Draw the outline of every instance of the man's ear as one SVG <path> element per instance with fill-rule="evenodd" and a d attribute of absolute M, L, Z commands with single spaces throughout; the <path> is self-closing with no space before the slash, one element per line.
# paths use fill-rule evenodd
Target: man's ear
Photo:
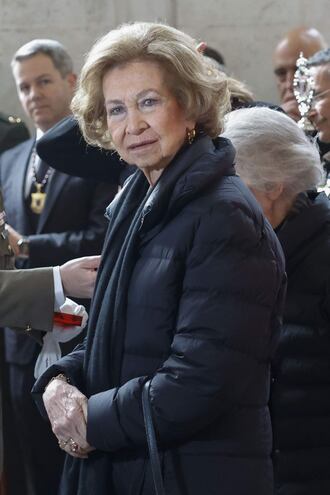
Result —
<path fill-rule="evenodd" d="M 75 89 L 77 81 L 77 75 L 74 73 L 69 73 L 66 77 L 67 80 L 71 88 Z"/>

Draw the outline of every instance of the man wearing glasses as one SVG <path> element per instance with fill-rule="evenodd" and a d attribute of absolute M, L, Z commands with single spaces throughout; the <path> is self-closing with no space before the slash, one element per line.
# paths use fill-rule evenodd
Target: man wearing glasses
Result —
<path fill-rule="evenodd" d="M 301 51 L 307 59 L 320 50 L 324 49 L 328 46 L 322 35 L 317 29 L 303 26 L 300 26 L 293 29 L 285 35 L 283 39 L 277 44 L 273 54 L 273 62 L 275 79 L 279 94 L 281 106 L 288 115 L 295 120 L 298 121 L 301 117 L 299 112 L 297 103 L 293 91 L 293 80 L 296 69 L 296 62 Z"/>
<path fill-rule="evenodd" d="M 327 176 L 329 175 L 330 171 L 330 48 L 318 52 L 309 59 L 309 65 L 315 68 L 314 78 L 315 82 L 315 92 L 309 117 L 318 132 L 317 137 L 320 153 Z"/>

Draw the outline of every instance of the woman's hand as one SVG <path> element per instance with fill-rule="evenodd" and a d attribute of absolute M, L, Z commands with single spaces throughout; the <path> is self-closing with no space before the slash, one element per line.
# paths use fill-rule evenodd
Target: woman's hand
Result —
<path fill-rule="evenodd" d="M 87 427 L 87 398 L 75 387 L 58 378 L 54 378 L 46 388 L 43 397 L 44 404 L 51 423 L 52 429 L 57 438 L 60 447 L 73 457 L 84 458 L 88 457 L 88 453 L 95 449 L 87 443 L 86 437 Z"/>

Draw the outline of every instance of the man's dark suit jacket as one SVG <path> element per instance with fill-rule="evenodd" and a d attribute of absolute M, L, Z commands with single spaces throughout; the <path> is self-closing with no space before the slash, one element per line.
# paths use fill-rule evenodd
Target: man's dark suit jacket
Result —
<path fill-rule="evenodd" d="M 36 232 L 33 232 L 29 221 L 28 208 L 24 196 L 26 170 L 35 140 L 31 139 L 3 153 L 0 157 L 0 186 L 2 190 L 8 223 L 21 234 L 30 236 L 30 256 L 29 261 L 23 268 L 29 268 L 59 265 L 70 259 L 81 256 L 99 254 L 102 248 L 107 222 L 104 216 L 104 210 L 115 194 L 115 187 L 111 185 L 71 176 L 55 170 L 48 182 L 47 197 L 45 207 L 40 216 Z M 31 339 L 10 330 L 6 330 L 6 361 L 22 365 L 30 363 L 34 360 L 38 351 L 38 344 Z"/>

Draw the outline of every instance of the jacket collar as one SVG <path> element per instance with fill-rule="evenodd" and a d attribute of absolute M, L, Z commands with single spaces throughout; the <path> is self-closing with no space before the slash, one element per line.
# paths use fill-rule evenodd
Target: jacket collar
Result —
<path fill-rule="evenodd" d="M 164 171 L 154 187 L 150 189 L 146 178 L 141 170 L 137 170 L 132 176 L 128 178 L 123 188 L 106 210 L 106 217 L 113 222 L 112 229 L 118 229 L 121 223 L 145 200 L 145 203 L 141 214 L 140 233 L 145 243 L 158 232 L 167 221 L 174 216 L 188 203 L 208 189 L 219 183 L 221 177 L 235 174 L 233 163 L 235 154 L 234 149 L 230 141 L 224 138 L 217 138 L 214 142 L 208 136 L 200 136 L 192 145 L 183 147 L 171 163 Z"/>
<path fill-rule="evenodd" d="M 180 151 L 172 162 L 164 171 L 150 193 L 142 213 L 143 221 L 143 231 L 149 230 L 162 220 L 172 217 L 188 203 L 200 195 L 207 189 L 218 183 L 221 178 L 227 175 L 234 175 L 235 172 L 233 164 L 235 155 L 234 149 L 230 141 L 224 138 L 218 138 L 213 141 L 208 136 L 201 136 L 194 144 L 185 146 Z"/>

